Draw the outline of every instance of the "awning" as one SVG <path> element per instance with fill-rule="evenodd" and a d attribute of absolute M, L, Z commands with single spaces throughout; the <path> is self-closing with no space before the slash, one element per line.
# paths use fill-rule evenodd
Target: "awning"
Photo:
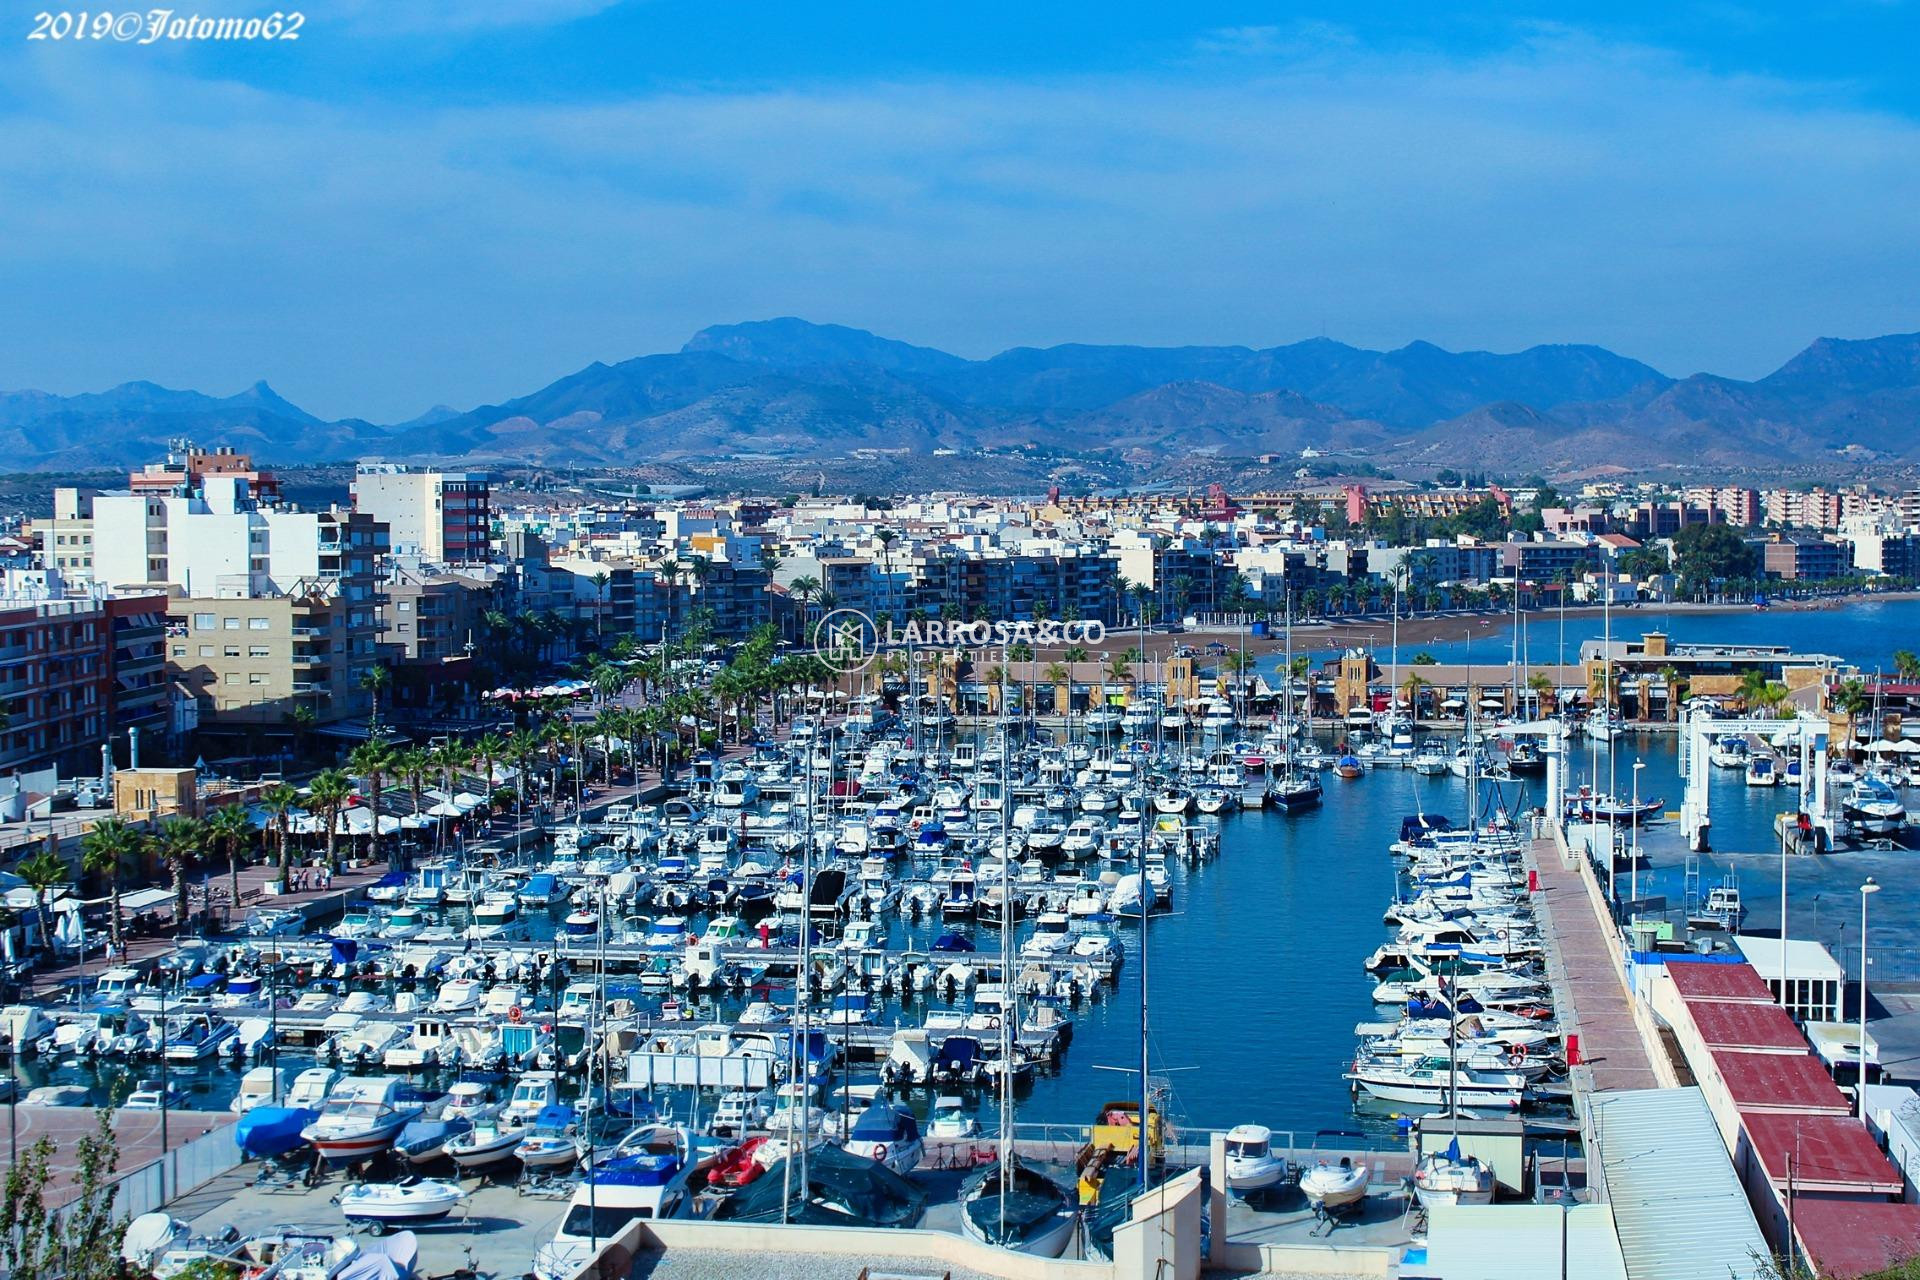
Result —
<path fill-rule="evenodd" d="M 123 895 L 120 901 L 122 911 L 140 912 L 171 904 L 173 900 L 173 894 L 169 889 L 154 888 L 139 890 Z"/>

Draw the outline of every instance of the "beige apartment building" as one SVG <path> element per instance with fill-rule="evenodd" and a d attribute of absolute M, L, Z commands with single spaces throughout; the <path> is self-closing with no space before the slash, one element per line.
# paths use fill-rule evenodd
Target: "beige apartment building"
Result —
<path fill-rule="evenodd" d="M 168 667 L 180 692 L 197 703 L 200 724 L 284 725 L 300 707 L 311 709 L 318 723 L 363 716 L 370 712 L 371 698 L 359 679 L 374 660 L 377 631 L 372 599 L 351 600 L 343 597 L 339 580 L 308 583 L 304 590 L 282 596 L 241 598 L 174 597 L 169 601 Z"/>

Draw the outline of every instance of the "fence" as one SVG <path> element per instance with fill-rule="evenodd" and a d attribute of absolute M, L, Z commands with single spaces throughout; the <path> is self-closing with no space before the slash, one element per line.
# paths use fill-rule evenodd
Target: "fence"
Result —
<path fill-rule="evenodd" d="M 127 1219 L 159 1209 L 167 1202 L 238 1166 L 242 1162 L 232 1126 L 224 1125 L 166 1152 L 160 1157 L 115 1179 L 118 1192 L 115 1203 L 115 1213 Z"/>

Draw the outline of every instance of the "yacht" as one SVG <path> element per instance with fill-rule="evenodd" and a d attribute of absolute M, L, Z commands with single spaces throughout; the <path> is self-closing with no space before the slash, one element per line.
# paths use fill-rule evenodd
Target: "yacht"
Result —
<path fill-rule="evenodd" d="M 1495 1189 L 1495 1177 L 1492 1169 L 1476 1156 L 1461 1154 L 1456 1136 L 1445 1150 L 1427 1155 L 1417 1165 L 1413 1177 L 1415 1193 L 1422 1207 L 1430 1209 L 1437 1205 L 1486 1204 L 1492 1201 Z"/>
<path fill-rule="evenodd" d="M 1858 830 L 1872 835 L 1887 836 L 1898 834 L 1906 826 L 1907 816 L 1904 806 L 1896 797 L 1892 787 L 1880 778 L 1869 775 L 1856 779 L 1843 805 L 1844 814 Z"/>
<path fill-rule="evenodd" d="M 1285 1181 L 1290 1173 L 1288 1161 L 1273 1149 L 1272 1131 L 1264 1125 L 1242 1124 L 1232 1128 L 1226 1136 L 1226 1179 L 1229 1190 L 1241 1193 L 1268 1189 Z"/>
<path fill-rule="evenodd" d="M 402 1128 L 421 1113 L 423 1105 L 411 1099 L 402 1080 L 396 1076 L 343 1079 L 333 1087 L 315 1120 L 303 1129 L 301 1135 L 327 1162 L 338 1165 L 358 1162 L 390 1148 Z"/>
<path fill-rule="evenodd" d="M 687 1200 L 688 1149 L 684 1132 L 661 1124 L 644 1129 L 622 1141 L 615 1157 L 596 1167 L 574 1192 L 566 1213 L 552 1240 L 535 1252 L 532 1274 L 538 1280 L 572 1280 L 595 1256 L 603 1242 L 620 1235 L 630 1222 L 683 1216 Z"/>

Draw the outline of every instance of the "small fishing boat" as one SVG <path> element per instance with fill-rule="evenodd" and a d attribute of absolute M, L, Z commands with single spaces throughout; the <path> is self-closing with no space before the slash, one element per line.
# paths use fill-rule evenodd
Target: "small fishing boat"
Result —
<path fill-rule="evenodd" d="M 1359 758 L 1350 754 L 1346 754 L 1339 757 L 1334 764 L 1333 771 L 1337 777 L 1347 780 L 1359 779 L 1364 773 L 1364 767 Z"/>
<path fill-rule="evenodd" d="M 583 1155 L 583 1145 L 573 1131 L 576 1115 L 570 1107 L 554 1106 L 542 1111 L 513 1152 L 525 1169 L 553 1170 L 571 1167 Z"/>
<path fill-rule="evenodd" d="M 355 1183 L 344 1187 L 335 1200 L 348 1222 L 364 1224 L 373 1235 L 382 1234 L 388 1227 L 421 1225 L 445 1219 L 466 1197 L 465 1190 L 453 1182 L 429 1179 L 417 1180 L 404 1179 L 395 1183 Z"/>
<path fill-rule="evenodd" d="M 758 1135 L 724 1151 L 716 1159 L 709 1177 L 710 1185 L 731 1189 L 736 1189 L 750 1184 L 787 1153 L 789 1144 L 765 1135 Z"/>
<path fill-rule="evenodd" d="M 463 1116 L 449 1117 L 444 1115 L 439 1118 L 422 1117 L 411 1122 L 401 1130 L 394 1144 L 395 1153 L 410 1164 L 419 1165 L 429 1163 L 443 1156 L 447 1142 L 470 1131 L 473 1127 L 473 1121 Z"/>
<path fill-rule="evenodd" d="M 491 1119 L 476 1125 L 468 1131 L 448 1139 L 444 1146 L 444 1152 L 463 1172 L 487 1169 L 513 1158 L 516 1149 L 524 1134 L 518 1129 L 504 1126 Z"/>
<path fill-rule="evenodd" d="M 943 1095 L 935 1098 L 929 1123 L 928 1135 L 937 1139 L 960 1139 L 974 1137 L 978 1132 L 978 1123 L 967 1110 L 965 1099 L 958 1096 Z"/>

